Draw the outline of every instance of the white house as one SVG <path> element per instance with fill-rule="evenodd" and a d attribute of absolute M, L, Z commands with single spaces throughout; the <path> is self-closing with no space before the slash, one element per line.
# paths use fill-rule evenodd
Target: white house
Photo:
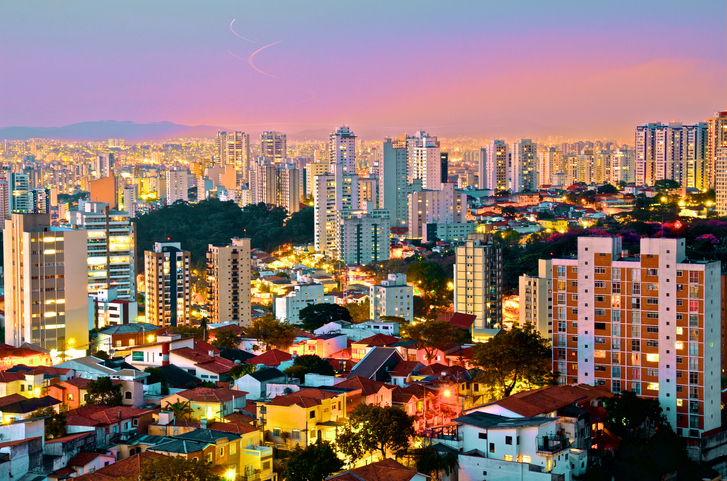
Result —
<path fill-rule="evenodd" d="M 234 381 L 234 388 L 238 390 L 247 392 L 247 399 L 258 400 L 263 399 L 267 397 L 267 388 L 268 384 L 286 382 L 287 376 L 281 371 L 275 368 L 259 369 L 250 374 L 247 374 Z"/>

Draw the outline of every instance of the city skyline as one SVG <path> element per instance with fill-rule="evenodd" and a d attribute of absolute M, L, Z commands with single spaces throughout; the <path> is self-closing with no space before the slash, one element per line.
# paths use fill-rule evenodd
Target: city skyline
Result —
<path fill-rule="evenodd" d="M 727 83 L 724 73 L 726 16 L 725 5 L 698 1 L 687 10 L 668 7 L 670 2 L 631 4 L 625 17 L 625 2 L 586 6 L 578 3 L 502 5 L 476 3 L 393 5 L 371 2 L 338 8 L 326 2 L 313 6 L 281 1 L 273 4 L 221 4 L 210 10 L 201 4 L 160 2 L 149 5 L 132 1 L 118 7 L 79 1 L 73 11 L 49 2 L 34 3 L 32 12 L 24 3 L 5 3 L 0 21 L 2 44 L 14 46 L 3 54 L 6 76 L 0 78 L 0 126 L 56 126 L 106 119 L 144 123 L 166 121 L 189 125 L 208 125 L 243 130 L 320 131 L 344 123 L 359 131 L 389 135 L 398 131 L 434 130 L 439 136 L 472 135 L 515 138 L 560 135 L 567 137 L 632 139 L 633 126 L 655 121 L 699 122 L 725 106 Z"/>

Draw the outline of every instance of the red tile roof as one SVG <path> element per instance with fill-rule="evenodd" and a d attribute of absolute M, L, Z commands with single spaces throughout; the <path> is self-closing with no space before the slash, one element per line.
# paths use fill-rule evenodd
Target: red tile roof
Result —
<path fill-rule="evenodd" d="M 435 376 L 439 376 L 443 375 L 447 376 L 454 375 L 461 372 L 466 371 L 466 369 L 460 366 L 447 366 L 443 364 L 439 363 L 435 363 L 428 366 L 424 367 L 418 371 L 418 375 Z"/>
<path fill-rule="evenodd" d="M 69 466 L 74 466 L 83 467 L 90 463 L 101 455 L 100 453 L 81 452 L 70 461 L 68 463 Z"/>
<path fill-rule="evenodd" d="M 400 341 L 400 339 L 392 336 L 381 334 L 377 334 L 375 335 L 364 339 L 360 341 L 354 342 L 354 344 L 359 345 L 364 345 L 370 347 L 384 347 L 389 345 L 394 344 Z"/>
<path fill-rule="evenodd" d="M 219 354 L 221 351 L 217 348 L 213 346 L 205 341 L 195 341 L 195 348 L 203 350 L 204 352 L 208 352 L 211 351 L 216 354 Z"/>
<path fill-rule="evenodd" d="M 24 381 L 25 379 L 24 374 L 12 372 L 0 372 L 0 383 L 5 383 L 17 381 Z"/>
<path fill-rule="evenodd" d="M 21 395 L 16 393 L 17 394 L 13 394 L 6 396 L 0 398 L 0 408 L 18 402 L 25 401 L 28 399 L 27 398 Z"/>
<path fill-rule="evenodd" d="M 612 397 L 611 393 L 604 390 L 580 384 L 582 385 L 563 385 L 547 387 L 534 390 L 517 393 L 493 403 L 511 411 L 526 417 L 531 417 L 551 412 L 564 407 L 586 400 L 602 397 Z"/>
<path fill-rule="evenodd" d="M 437 321 L 445 321 L 456 327 L 467 330 L 469 330 L 474 322 L 477 316 L 464 313 L 454 312 L 456 313 L 446 313 L 441 315 L 436 318 Z"/>
<path fill-rule="evenodd" d="M 54 439 L 45 441 L 45 444 L 64 443 L 72 441 L 86 436 L 92 435 L 96 436 L 94 431 L 89 431 L 87 432 L 83 432 L 69 435 Z"/>
<path fill-rule="evenodd" d="M 106 408 L 106 410 L 92 414 L 89 418 L 105 424 L 113 424 L 118 422 L 121 420 L 129 419 L 139 417 L 146 414 L 152 413 L 154 409 L 141 409 L 122 406 Z"/>
<path fill-rule="evenodd" d="M 275 398 L 271 401 L 265 404 L 272 406 L 289 406 L 296 405 L 305 408 L 316 406 L 322 404 L 320 400 L 321 399 L 317 399 L 309 397 L 299 396 L 296 394 L 291 394 L 289 395 L 279 396 Z"/>
<path fill-rule="evenodd" d="M 100 469 L 92 473 L 85 474 L 74 478 L 74 481 L 114 481 L 118 478 L 135 479 L 139 477 L 142 466 L 152 459 L 167 457 L 165 455 L 147 451 L 116 462 Z"/>
<path fill-rule="evenodd" d="M 246 363 L 254 365 L 260 364 L 272 367 L 277 367 L 283 362 L 292 360 L 292 355 L 286 352 L 274 349 L 254 357 L 246 361 Z"/>
<path fill-rule="evenodd" d="M 334 398 L 340 395 L 340 393 L 336 393 L 329 391 L 319 389 L 311 388 L 306 388 L 294 393 L 295 395 L 309 397 L 316 399 L 327 399 Z"/>
<path fill-rule="evenodd" d="M 260 430 L 248 424 L 244 424 L 239 422 L 216 422 L 210 426 L 206 429 L 217 431 L 219 431 L 237 434 L 245 434 L 249 433 Z"/>
<path fill-rule="evenodd" d="M 418 474 L 417 472 L 409 469 L 403 465 L 392 459 L 385 459 L 374 463 L 347 471 L 343 472 L 327 479 L 342 481 L 408 481 Z"/>
<path fill-rule="evenodd" d="M 40 438 L 42 437 L 32 437 L 34 438 L 30 438 L 0 443 L 0 448 L 2 448 L 20 445 L 33 441 L 42 439 Z"/>
<path fill-rule="evenodd" d="M 240 398 L 248 394 L 247 392 L 222 388 L 215 388 L 197 387 L 199 388 L 189 389 L 177 393 L 175 394 L 191 401 L 204 402 L 226 402 L 230 401 L 234 398 Z"/>
<path fill-rule="evenodd" d="M 336 388 L 345 388 L 360 389 L 363 396 L 369 396 L 378 393 L 383 388 L 393 389 L 393 387 L 384 383 L 360 376 L 355 376 L 340 383 L 336 384 Z"/>
<path fill-rule="evenodd" d="M 413 373 L 421 364 L 417 361 L 402 361 L 397 364 L 397 366 L 391 371 L 390 375 L 393 377 L 406 377 Z"/>

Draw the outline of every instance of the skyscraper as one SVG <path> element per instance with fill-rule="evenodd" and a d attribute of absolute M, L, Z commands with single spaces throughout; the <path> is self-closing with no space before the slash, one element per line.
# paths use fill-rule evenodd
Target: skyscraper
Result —
<path fill-rule="evenodd" d="M 233 238 L 231 244 L 223 245 L 209 245 L 207 255 L 208 303 L 211 323 L 229 322 L 248 327 L 251 323 L 251 271 L 250 238 Z"/>
<path fill-rule="evenodd" d="M 408 195 L 407 190 L 408 180 L 407 147 L 399 142 L 394 142 L 389 138 L 385 138 L 380 151 L 378 186 L 379 196 L 379 203 L 378 207 L 389 211 L 392 226 L 403 226 L 408 224 Z"/>
<path fill-rule="evenodd" d="M 366 265 L 376 262 L 389 259 L 390 247 L 390 224 L 388 211 L 382 210 L 375 210 L 371 212 L 348 210 L 336 211 L 336 224 L 333 254 L 334 258 L 340 259 L 347 265 Z"/>
<path fill-rule="evenodd" d="M 113 153 L 105 153 L 97 156 L 94 163 L 94 168 L 96 179 L 100 179 L 114 175 L 114 163 L 115 161 Z"/>
<path fill-rule="evenodd" d="M 22 214 L 12 213 L 10 219 L 5 221 L 4 239 L 6 342 L 18 347 L 25 341 L 45 349 L 61 351 L 61 356 L 78 357 L 85 355 L 89 337 L 87 278 L 88 273 L 86 231 L 51 227 L 49 214 Z"/>
<path fill-rule="evenodd" d="M 334 132 L 330 134 L 329 143 L 329 164 L 342 166 L 342 173 L 355 174 L 355 166 L 356 150 L 355 146 L 356 136 L 351 132 L 347 126 L 343 126 Z"/>
<path fill-rule="evenodd" d="M 190 309 L 191 305 L 190 274 L 190 251 L 182 251 L 180 243 L 168 242 L 166 243 L 155 243 L 153 251 L 145 251 L 144 255 L 145 265 L 144 277 L 145 281 L 145 310 L 146 322 L 162 326 L 177 326 L 191 323 Z"/>
<path fill-rule="evenodd" d="M 431 136 L 423 131 L 419 131 L 413 136 L 407 136 L 406 140 L 407 144 L 408 158 L 408 182 L 411 183 L 416 179 L 421 179 L 424 189 L 438 190 L 442 182 L 442 162 L 440 149 L 440 145 L 436 137 Z"/>
<path fill-rule="evenodd" d="M 466 221 L 467 205 L 467 195 L 455 193 L 455 184 L 440 184 L 441 190 L 423 190 L 412 192 L 409 196 L 409 238 L 422 238 L 427 223 L 446 224 L 462 223 Z"/>
<path fill-rule="evenodd" d="M 479 183 L 480 189 L 493 190 L 508 190 L 510 183 L 510 150 L 507 144 L 502 140 L 493 140 L 482 153 L 480 157 L 479 174 Z"/>
<path fill-rule="evenodd" d="M 716 112 L 714 117 L 708 119 L 708 140 L 707 153 L 709 164 L 709 188 L 716 188 L 717 163 L 718 153 L 718 149 L 727 147 L 727 111 Z"/>
<path fill-rule="evenodd" d="M 188 201 L 188 171 L 166 171 L 166 194 L 167 204 L 170 205 L 179 200 Z"/>
<path fill-rule="evenodd" d="M 474 341 L 483 341 L 496 334 L 501 327 L 502 321 L 502 297 L 503 291 L 502 262 L 502 247 L 492 242 L 492 238 L 485 234 L 470 234 L 465 243 L 456 248 L 456 260 L 454 268 L 454 302 L 455 312 L 470 314 L 476 316 L 472 329 L 472 336 Z"/>
<path fill-rule="evenodd" d="M 247 182 L 248 178 L 248 172 L 250 168 L 250 141 L 249 134 L 238 131 L 225 132 L 227 131 L 218 131 L 216 138 L 217 155 L 221 164 L 228 164 L 233 166 L 239 173 L 243 182 Z"/>
<path fill-rule="evenodd" d="M 109 209 L 109 204 L 79 201 L 77 209 L 70 211 L 70 226 L 75 229 L 82 228 L 87 235 L 88 271 L 88 294 L 95 294 L 110 288 L 116 288 L 118 299 L 129 301 L 136 301 L 135 250 L 135 242 L 134 225 L 130 221 L 128 213 Z"/>
<path fill-rule="evenodd" d="M 519 192 L 532 192 L 536 191 L 538 186 L 537 165 L 537 145 L 529 139 L 523 139 L 512 144 L 511 148 L 512 156 L 512 172 L 510 189 L 512 193 Z"/>
<path fill-rule="evenodd" d="M 261 155 L 266 163 L 270 164 L 275 163 L 284 162 L 287 156 L 287 136 L 279 132 L 271 131 L 266 131 L 261 134 Z"/>
<path fill-rule="evenodd" d="M 660 123 L 650 123 L 636 128 L 635 145 L 635 180 L 637 184 L 644 184 L 653 185 L 656 181 L 668 179 L 676 181 L 685 186 L 696 186 L 704 183 L 705 132 L 708 127 L 704 122 L 689 126 L 684 126 L 680 123 L 671 123 L 667 125 Z"/>

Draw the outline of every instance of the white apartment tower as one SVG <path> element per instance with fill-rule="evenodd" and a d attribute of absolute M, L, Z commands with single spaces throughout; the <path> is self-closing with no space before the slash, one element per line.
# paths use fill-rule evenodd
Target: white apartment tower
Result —
<path fill-rule="evenodd" d="M 96 294 L 103 290 L 115 288 L 119 300 L 136 301 L 135 248 L 135 230 L 127 212 L 110 210 L 109 204 L 79 201 L 77 210 L 69 211 L 70 225 L 75 229 L 83 229 L 87 237 L 88 294 Z"/>
<path fill-rule="evenodd" d="M 347 265 L 366 265 L 376 262 L 389 259 L 390 247 L 390 223 L 388 211 L 382 210 L 375 210 L 371 212 L 346 210 L 336 212 L 336 221 L 337 229 L 333 253 L 334 257 L 342 260 Z"/>
<path fill-rule="evenodd" d="M 423 131 L 419 131 L 413 136 L 406 138 L 408 157 L 408 182 L 412 184 L 415 179 L 421 179 L 424 189 L 438 190 L 442 181 L 442 162 L 440 150 L 440 144 L 436 137 L 431 136 Z"/>
<path fill-rule="evenodd" d="M 111 176 L 114 172 L 114 163 L 115 161 L 113 153 L 105 153 L 97 156 L 94 163 L 94 167 L 96 178 L 99 179 Z"/>
<path fill-rule="evenodd" d="M 407 285 L 405 274 L 389 274 L 387 279 L 378 284 L 370 287 L 370 318 L 373 320 L 380 320 L 382 316 L 395 316 L 404 318 L 408 322 L 412 322 L 413 318 L 413 288 Z"/>
<path fill-rule="evenodd" d="M 62 357 L 80 357 L 85 355 L 89 339 L 87 276 L 88 276 L 86 231 L 51 227 L 50 214 L 22 214 L 12 213 L 10 219 L 5 221 L 3 235 L 5 275 L 5 314 L 6 342 L 17 347 L 26 342 L 48 350 L 57 350 Z"/>
<path fill-rule="evenodd" d="M 145 314 L 147 323 L 163 326 L 174 326 L 190 324 L 191 320 L 190 257 L 189 251 L 182 251 L 180 243 L 167 242 L 169 243 L 155 243 L 153 251 L 144 251 L 145 269 L 144 276 L 146 293 L 145 300 Z"/>
<path fill-rule="evenodd" d="M 471 329 L 474 341 L 483 341 L 496 334 L 502 326 L 502 291 L 503 287 L 502 268 L 502 247 L 492 242 L 492 237 L 485 234 L 470 234 L 464 244 L 456 248 L 456 260 L 454 268 L 454 302 L 455 312 L 464 313 L 477 316 Z"/>
<path fill-rule="evenodd" d="M 553 319 L 553 367 L 560 375 L 559 383 L 583 383 L 600 386 L 615 393 L 630 390 L 641 396 L 658 400 L 670 425 L 682 436 L 698 438 L 720 427 L 721 325 L 721 267 L 719 261 L 691 261 L 686 258 L 686 240 L 677 238 L 641 238 L 640 255 L 630 255 L 622 250 L 620 237 L 579 237 L 577 259 L 553 259 L 549 270 L 540 276 L 552 279 Z"/>
<path fill-rule="evenodd" d="M 510 161 L 511 155 L 509 147 L 503 140 L 493 140 L 486 148 L 483 155 L 480 156 L 479 175 L 479 183 L 480 189 L 491 190 L 495 191 L 500 190 L 507 190 L 510 185 L 510 180 L 511 170 Z"/>
<path fill-rule="evenodd" d="M 408 200 L 407 196 L 408 176 L 407 151 L 406 146 L 398 142 L 394 142 L 389 138 L 385 138 L 380 151 L 378 185 L 379 201 L 378 208 L 388 210 L 390 214 L 391 225 L 400 227 L 408 224 Z"/>
<path fill-rule="evenodd" d="M 551 300 L 549 300 L 552 296 L 552 280 L 547 275 L 551 267 L 550 260 L 539 260 L 539 276 L 532 276 L 524 275 L 519 277 L 519 319 L 522 324 L 531 323 L 538 331 L 544 339 L 552 340 L 553 330 L 553 305 Z"/>
<path fill-rule="evenodd" d="M 170 205 L 179 200 L 187 201 L 189 200 L 188 195 L 188 172 L 186 171 L 166 171 L 166 194 L 167 204 Z"/>
<path fill-rule="evenodd" d="M 538 187 L 537 162 L 537 144 L 533 143 L 530 139 L 523 139 L 512 144 L 511 148 L 512 156 L 512 173 L 510 189 L 512 193 L 521 192 L 535 192 Z"/>
<path fill-rule="evenodd" d="M 218 131 L 216 139 L 217 154 L 220 163 L 233 165 L 236 170 L 242 175 L 242 181 L 247 183 L 247 178 L 250 165 L 250 139 L 249 134 L 238 131 L 224 132 L 226 131 Z"/>
<path fill-rule="evenodd" d="M 422 237 L 427 223 L 448 224 L 464 223 L 466 219 L 467 207 L 467 195 L 455 193 L 455 184 L 443 183 L 438 190 L 424 190 L 412 192 L 409 196 L 408 202 L 409 210 L 409 237 L 414 238 Z"/>
<path fill-rule="evenodd" d="M 355 174 L 355 168 L 356 150 L 355 146 L 356 136 L 351 132 L 347 126 L 343 126 L 336 131 L 330 134 L 329 143 L 329 164 L 341 165 L 344 173 Z"/>

